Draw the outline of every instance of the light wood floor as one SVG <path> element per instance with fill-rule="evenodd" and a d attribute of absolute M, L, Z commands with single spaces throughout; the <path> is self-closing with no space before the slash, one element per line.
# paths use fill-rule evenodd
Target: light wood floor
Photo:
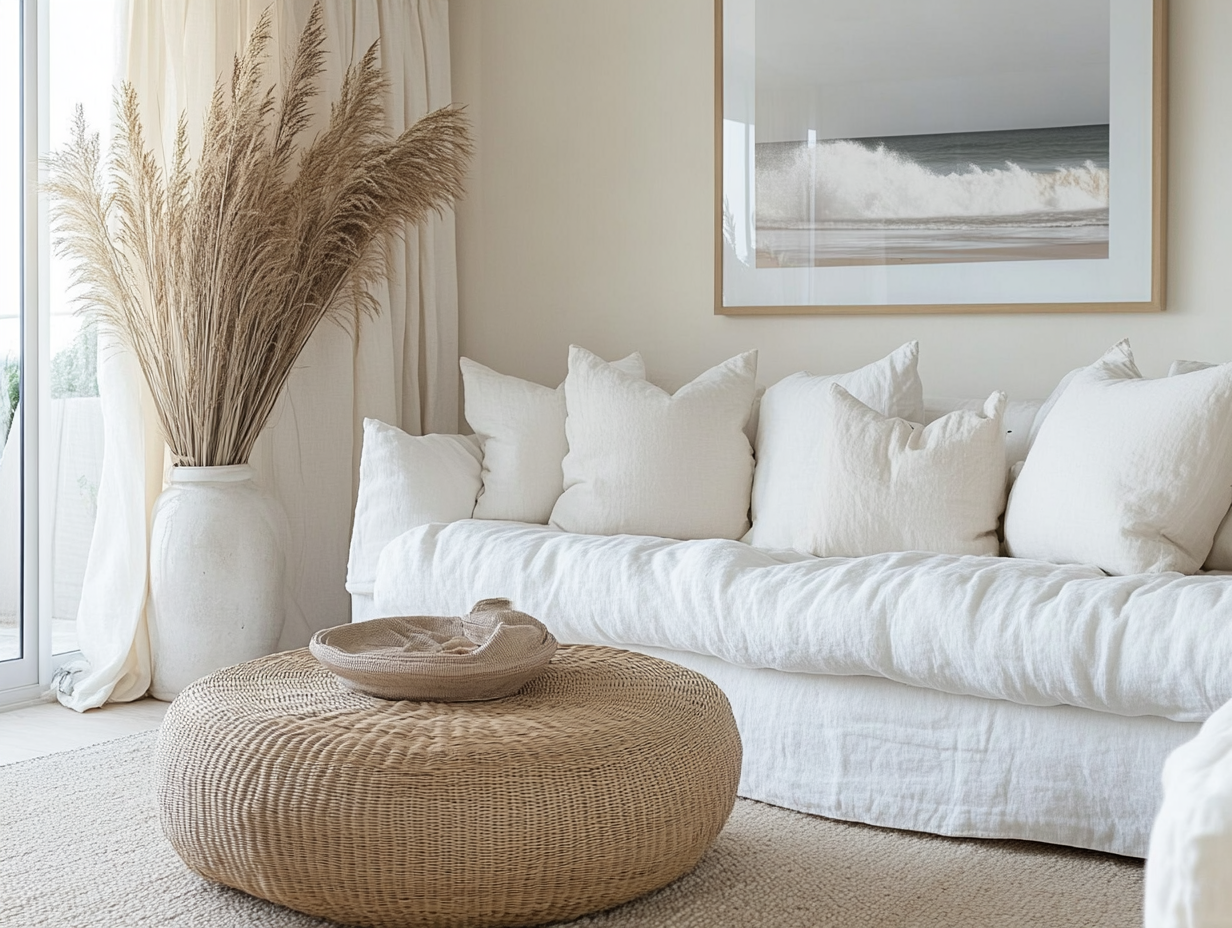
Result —
<path fill-rule="evenodd" d="M 0 765 L 82 747 L 159 727 L 169 704 L 151 699 L 144 699 L 129 703 L 113 703 L 81 714 L 53 702 L 0 712 Z"/>

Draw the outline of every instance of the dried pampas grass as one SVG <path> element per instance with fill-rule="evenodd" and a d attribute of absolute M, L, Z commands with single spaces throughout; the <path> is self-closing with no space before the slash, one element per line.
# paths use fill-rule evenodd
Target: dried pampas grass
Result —
<path fill-rule="evenodd" d="M 295 159 L 297 136 L 307 127 L 323 56 L 324 29 L 318 1 L 300 40 L 280 99 L 263 78 L 271 21 L 263 14 L 234 65 L 229 93 L 218 83 L 205 119 L 202 149 L 196 166 L 189 163 L 187 125 L 181 116 L 171 164 L 165 174 L 146 145 L 135 91 L 127 84 L 119 91 L 117 136 L 104 166 L 97 134 L 89 134 L 79 107 L 71 143 L 48 159 L 58 250 L 76 263 L 75 278 L 85 310 L 112 327 L 134 352 L 148 382 L 174 462 L 188 467 L 245 463 L 308 339 L 325 318 L 349 324 L 379 309 L 366 287 L 383 274 L 387 236 L 444 208 L 460 195 L 472 149 L 466 120 L 455 107 L 436 110 L 394 139 L 384 127 L 383 99 L 386 89 L 374 45 L 348 70 L 327 126 Z"/>

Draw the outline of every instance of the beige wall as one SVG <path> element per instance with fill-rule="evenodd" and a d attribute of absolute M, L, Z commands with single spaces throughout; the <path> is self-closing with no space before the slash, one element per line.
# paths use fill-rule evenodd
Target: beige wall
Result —
<path fill-rule="evenodd" d="M 471 107 L 480 151 L 458 219 L 462 353 L 500 370 L 552 384 L 564 377 L 567 345 L 575 341 L 611 358 L 640 348 L 652 379 L 673 387 L 740 350 L 759 347 L 761 380 L 767 384 L 794 370 L 839 371 L 875 359 L 911 337 L 921 340 L 924 387 L 931 395 L 975 395 L 1001 388 L 1020 398 L 1045 395 L 1066 370 L 1091 360 L 1117 339 L 1129 335 L 1146 374 L 1162 374 L 1173 357 L 1232 360 L 1232 1 L 1173 0 L 1171 54 L 1170 259 L 1167 313 L 1152 315 L 993 316 L 721 317 L 713 315 L 713 0 L 451 0 L 454 96 Z"/>

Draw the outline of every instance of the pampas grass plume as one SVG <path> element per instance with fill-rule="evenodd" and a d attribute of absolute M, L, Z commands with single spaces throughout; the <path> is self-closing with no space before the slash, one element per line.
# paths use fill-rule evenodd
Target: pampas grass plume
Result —
<path fill-rule="evenodd" d="M 171 161 L 164 172 L 146 143 L 136 93 L 127 83 L 118 93 L 117 135 L 106 160 L 79 107 L 69 144 L 48 159 L 56 248 L 75 263 L 74 279 L 84 310 L 115 330 L 136 356 L 149 386 L 173 460 L 180 466 L 209 466 L 245 463 L 310 335 L 327 319 L 351 326 L 379 309 L 366 286 L 382 276 L 388 236 L 445 208 L 460 196 L 472 148 L 466 118 L 453 106 L 432 112 L 395 138 L 385 128 L 383 101 L 387 90 L 374 45 L 348 70 L 325 129 L 305 147 L 296 144 L 310 120 L 323 58 L 324 28 L 319 1 L 302 33 L 282 93 L 277 96 L 263 74 L 272 30 L 267 10 L 235 60 L 229 90 L 219 81 L 206 114 L 200 156 L 191 163 L 186 122 L 181 116 Z"/>

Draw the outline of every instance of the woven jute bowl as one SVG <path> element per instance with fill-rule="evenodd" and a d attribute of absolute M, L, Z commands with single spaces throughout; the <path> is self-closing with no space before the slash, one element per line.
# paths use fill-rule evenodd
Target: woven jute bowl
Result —
<path fill-rule="evenodd" d="M 347 690 L 305 650 L 287 652 L 219 671 L 188 686 L 169 709 L 161 731 L 157 759 L 158 800 L 163 831 L 185 863 L 202 876 L 312 915 L 375 928 L 422 926 L 520 926 L 567 920 L 624 902 L 665 885 L 692 869 L 722 828 L 735 802 L 742 750 L 730 706 L 721 691 L 705 677 L 671 663 L 617 649 L 562 646 L 547 668 L 514 696 L 477 703 L 387 701 Z"/>
<path fill-rule="evenodd" d="M 531 616 L 513 609 L 509 599 L 481 599 L 467 616 L 397 616 L 341 625 L 316 632 L 309 643 L 309 651 L 350 689 L 387 699 L 478 701 L 509 696 L 542 671 L 556 651 L 557 641 L 542 623 Z M 455 649 L 443 650 L 442 645 L 455 645 Z"/>

